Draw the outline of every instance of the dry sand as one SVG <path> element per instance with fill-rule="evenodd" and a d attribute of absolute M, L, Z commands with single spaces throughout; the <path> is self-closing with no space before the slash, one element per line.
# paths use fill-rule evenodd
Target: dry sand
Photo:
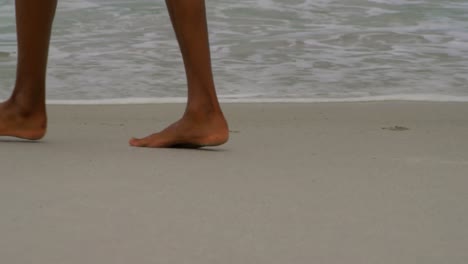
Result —
<path fill-rule="evenodd" d="M 132 263 L 217 264 L 340 264 L 386 263 L 405 264 L 464 264 L 468 261 L 468 103 L 375 102 L 370 103 L 278 104 L 225 104 L 224 108 L 231 125 L 231 141 L 223 147 L 201 150 L 139 149 L 126 146 L 130 136 L 141 136 L 162 128 L 181 114 L 184 105 L 172 104 L 104 106 L 50 106 L 49 135 L 42 141 L 35 143 L 3 138 L 0 143 L 0 263 L 11 264 L 128 264 Z"/>

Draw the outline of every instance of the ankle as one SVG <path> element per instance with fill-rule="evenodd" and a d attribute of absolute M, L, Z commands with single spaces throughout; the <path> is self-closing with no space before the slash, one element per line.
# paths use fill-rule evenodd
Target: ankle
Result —
<path fill-rule="evenodd" d="M 222 114 L 221 108 L 217 100 L 216 99 L 208 100 L 203 100 L 199 99 L 195 100 L 189 98 L 186 108 L 186 113 L 190 113 L 196 115 L 204 116 L 208 116 L 217 115 L 221 113 Z"/>
<path fill-rule="evenodd" d="M 185 117 L 193 120 L 200 121 L 205 121 L 222 118 L 224 119 L 223 113 L 219 107 L 198 107 L 188 106 L 185 111 L 184 116 Z"/>
<path fill-rule="evenodd" d="M 25 80 L 18 78 L 16 82 L 14 91 L 10 99 L 11 102 L 25 110 L 38 110 L 38 108 L 44 108 L 45 104 L 45 82 L 42 80 L 33 79 L 33 78 Z"/>
<path fill-rule="evenodd" d="M 45 116 L 46 114 L 46 109 L 45 102 L 41 100 L 37 101 L 23 98 L 21 96 L 17 96 L 13 95 L 7 102 L 8 107 L 12 109 L 19 115 L 24 118 L 34 117 L 39 116 Z"/>

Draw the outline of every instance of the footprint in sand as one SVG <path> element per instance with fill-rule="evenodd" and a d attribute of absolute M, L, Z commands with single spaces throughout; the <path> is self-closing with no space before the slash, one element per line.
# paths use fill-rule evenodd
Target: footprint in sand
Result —
<path fill-rule="evenodd" d="M 401 126 L 393 126 L 391 127 L 385 127 L 381 128 L 384 130 L 397 131 L 405 131 L 409 130 L 409 128 Z"/>

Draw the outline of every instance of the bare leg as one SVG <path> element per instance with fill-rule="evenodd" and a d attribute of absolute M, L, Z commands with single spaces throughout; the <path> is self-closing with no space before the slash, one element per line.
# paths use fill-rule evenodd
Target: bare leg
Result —
<path fill-rule="evenodd" d="M 42 138 L 45 134 L 47 125 L 45 98 L 46 72 L 48 52 L 51 30 L 53 20 L 57 3 L 57 0 L 16 0 L 16 17 L 18 41 L 18 53 L 17 76 L 14 90 L 10 99 L 0 105 L 0 136 L 11 136 L 34 140 Z"/>
<path fill-rule="evenodd" d="M 212 74 L 207 25 L 204 0 L 166 0 L 167 5 L 182 54 L 184 62 L 188 84 L 188 101 L 185 113 L 181 119 L 160 132 L 151 135 L 142 139 L 130 139 L 130 145 L 140 147 L 166 147 L 189 146 L 196 147 L 221 145 L 227 141 L 229 136 L 228 126 L 220 107 L 217 97 Z"/>

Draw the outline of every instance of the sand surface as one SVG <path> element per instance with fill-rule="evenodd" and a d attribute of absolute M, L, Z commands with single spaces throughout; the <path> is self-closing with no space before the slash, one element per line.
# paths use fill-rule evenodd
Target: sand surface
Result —
<path fill-rule="evenodd" d="M 468 103 L 377 102 L 372 103 L 276 104 L 225 104 L 224 108 L 231 125 L 231 141 L 223 147 L 201 150 L 141 149 L 128 147 L 127 140 L 132 136 L 142 136 L 162 128 L 181 114 L 184 105 L 174 104 L 98 106 L 49 106 L 50 132 L 43 141 L 34 143 L 5 138 L 0 140 L 0 262 L 7 264 L 131 264 L 161 263 L 188 264 L 339 264 L 387 263 L 404 264 L 467 264 L 468 257 Z"/>

